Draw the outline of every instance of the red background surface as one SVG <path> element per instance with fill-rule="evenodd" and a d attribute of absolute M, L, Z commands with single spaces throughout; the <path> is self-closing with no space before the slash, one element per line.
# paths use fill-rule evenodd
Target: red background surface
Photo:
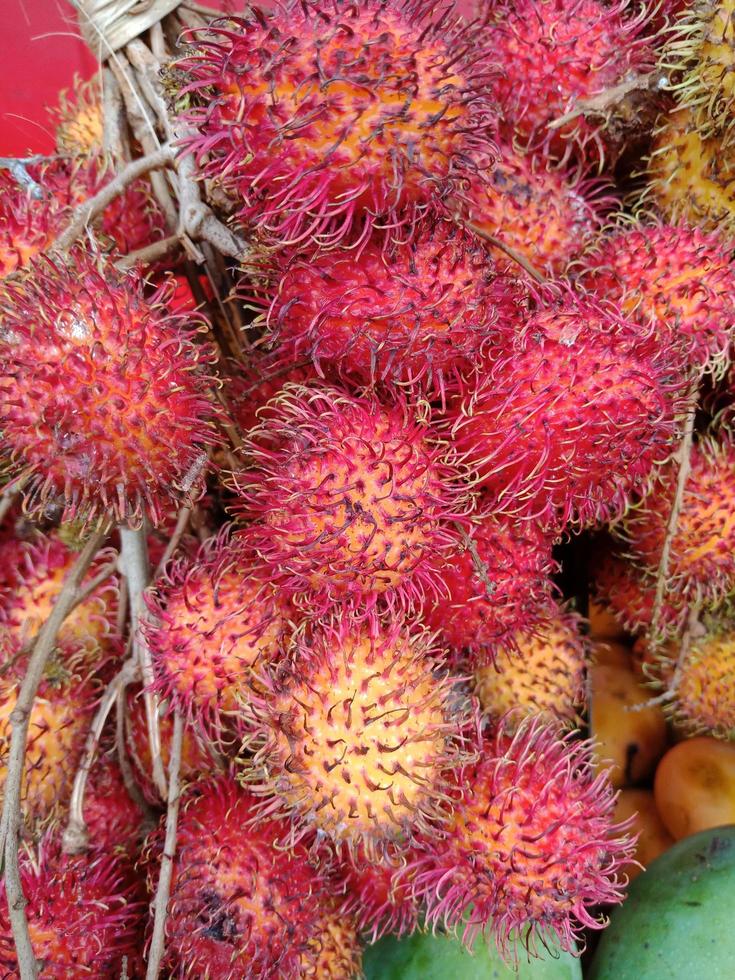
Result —
<path fill-rule="evenodd" d="M 74 12 L 69 0 L 0 0 L 3 14 L 3 26 L 0 32 L 0 155 L 16 156 L 31 152 L 48 153 L 54 149 L 53 133 L 48 120 L 47 107 L 56 105 L 59 90 L 70 86 L 76 72 L 87 78 L 95 72 L 95 63 L 78 34 Z M 474 0 L 460 0 L 459 9 L 468 9 Z M 219 6 L 216 0 L 207 0 L 208 6 Z"/>

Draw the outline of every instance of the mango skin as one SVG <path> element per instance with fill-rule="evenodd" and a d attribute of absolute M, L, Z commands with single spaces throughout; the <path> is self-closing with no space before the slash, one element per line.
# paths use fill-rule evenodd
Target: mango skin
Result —
<path fill-rule="evenodd" d="M 732 980 L 735 975 L 735 930 L 733 926 L 733 908 L 735 904 L 735 824 L 704 831 L 680 841 L 658 858 L 630 885 L 628 897 L 612 914 L 611 922 L 603 934 L 584 980 Z"/>
<path fill-rule="evenodd" d="M 386 937 L 373 946 L 368 946 L 364 952 L 363 967 L 366 980 L 583 980 L 579 960 L 569 953 L 549 954 L 539 947 L 544 956 L 530 961 L 522 949 L 518 952 L 519 966 L 517 972 L 502 961 L 491 937 L 485 939 L 478 937 L 472 953 L 468 952 L 457 939 L 449 936 L 426 933 L 399 940 L 392 936 Z"/>

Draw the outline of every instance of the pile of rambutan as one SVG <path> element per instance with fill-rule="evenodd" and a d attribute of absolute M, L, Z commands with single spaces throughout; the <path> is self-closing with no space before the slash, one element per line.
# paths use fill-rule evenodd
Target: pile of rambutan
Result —
<path fill-rule="evenodd" d="M 55 156 L 0 163 L 0 863 L 0 963 L 8 976 L 101 977 L 184 976 L 215 980 L 358 979 L 366 945 L 435 928 L 470 946 L 483 932 L 510 965 L 552 946 L 578 956 L 625 894 L 643 818 L 616 819 L 616 786 L 646 793 L 669 734 L 735 737 L 735 449 L 732 436 L 735 267 L 731 3 L 650 13 L 622 0 L 480 0 L 471 15 L 448 0 L 284 0 L 209 19 L 200 5 L 181 5 L 133 35 L 123 22 L 99 75 L 60 97 Z"/>

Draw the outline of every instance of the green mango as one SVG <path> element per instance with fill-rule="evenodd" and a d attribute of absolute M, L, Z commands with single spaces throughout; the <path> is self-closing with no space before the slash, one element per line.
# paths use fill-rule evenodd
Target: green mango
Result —
<path fill-rule="evenodd" d="M 590 969 L 586 974 L 587 980 L 733 980 L 735 976 L 735 826 L 725 826 L 706 830 L 681 840 L 659 857 L 630 885 L 627 899 L 612 915 L 611 923 L 602 935 Z"/>
<path fill-rule="evenodd" d="M 364 956 L 364 969 L 366 980 L 581 980 L 582 974 L 578 959 L 567 953 L 553 954 L 546 953 L 543 957 L 528 960 L 525 951 L 520 950 L 518 972 L 503 963 L 492 940 L 484 941 L 481 936 L 476 942 L 472 954 L 455 938 L 427 933 L 401 940 L 388 936 L 366 949 Z"/>

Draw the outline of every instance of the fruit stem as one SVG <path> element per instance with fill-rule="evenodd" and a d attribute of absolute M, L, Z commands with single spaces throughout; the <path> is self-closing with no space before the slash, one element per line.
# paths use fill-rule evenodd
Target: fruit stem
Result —
<path fill-rule="evenodd" d="M 47 661 L 55 647 L 56 638 L 63 621 L 73 608 L 82 588 L 82 581 L 92 561 L 107 535 L 110 528 L 105 527 L 93 533 L 84 546 L 65 581 L 48 618 L 38 634 L 15 706 L 10 716 L 11 738 L 8 756 L 2 815 L 0 822 L 0 846 L 4 861 L 4 872 L 6 899 L 17 955 L 20 980 L 36 980 L 39 966 L 33 953 L 25 910 L 26 903 L 20 878 L 19 851 L 21 824 L 21 791 L 23 779 L 27 736 L 31 712 Z"/>
<path fill-rule="evenodd" d="M 180 796 L 180 784 L 179 777 L 181 761 L 184 725 L 184 720 L 181 712 L 175 711 L 174 718 L 171 752 L 168 779 L 168 794 L 165 838 L 160 870 L 153 907 L 154 911 L 154 923 L 146 975 L 146 980 L 157 980 L 165 946 L 165 925 L 170 893 L 174 859 L 176 850 L 178 817 Z"/>
<path fill-rule="evenodd" d="M 121 539 L 120 568 L 126 580 L 130 615 L 130 633 L 133 639 L 133 655 L 139 663 L 142 683 L 149 744 L 151 755 L 153 780 L 162 799 L 167 798 L 166 779 L 161 754 L 161 747 L 157 697 L 150 687 L 154 679 L 151 654 L 139 628 L 141 613 L 143 609 L 143 594 L 150 581 L 150 572 L 145 527 L 133 528 L 121 525 L 119 530 Z"/>
<path fill-rule="evenodd" d="M 503 252 L 517 264 L 521 266 L 537 283 L 542 284 L 547 282 L 546 278 L 539 272 L 527 258 L 495 236 L 487 232 L 472 222 L 466 222 L 466 227 L 475 234 L 482 238 Z"/>

